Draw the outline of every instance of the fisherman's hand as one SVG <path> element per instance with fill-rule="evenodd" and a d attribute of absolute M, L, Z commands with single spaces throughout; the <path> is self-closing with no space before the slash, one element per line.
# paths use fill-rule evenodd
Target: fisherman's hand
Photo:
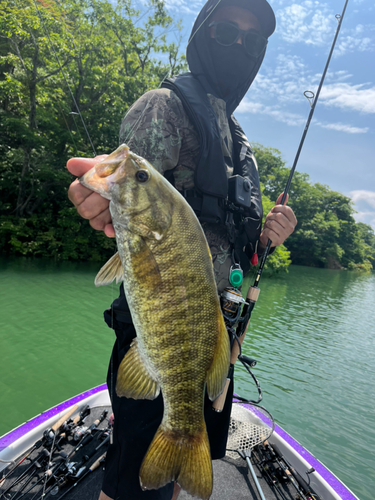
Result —
<path fill-rule="evenodd" d="M 260 239 L 260 246 L 265 248 L 269 238 L 272 242 L 271 248 L 282 244 L 290 234 L 292 234 L 297 224 L 297 220 L 292 209 L 286 205 L 288 198 L 288 194 L 284 205 L 280 205 L 283 193 L 278 198 L 275 205 L 266 217 Z"/>
<path fill-rule="evenodd" d="M 68 192 L 69 199 L 73 203 L 81 217 L 89 220 L 90 224 L 94 229 L 104 231 L 107 237 L 114 237 L 115 235 L 109 210 L 109 201 L 98 194 L 80 184 L 77 178 L 70 186 Z M 71 158 L 67 163 L 67 167 L 70 173 L 78 177 L 80 177 L 97 164 L 104 159 L 107 155 L 103 155 L 93 158 Z"/>

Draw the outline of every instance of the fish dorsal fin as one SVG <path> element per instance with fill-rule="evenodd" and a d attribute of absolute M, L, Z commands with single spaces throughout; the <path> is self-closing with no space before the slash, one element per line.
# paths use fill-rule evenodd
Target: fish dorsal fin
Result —
<path fill-rule="evenodd" d="M 153 400 L 160 394 L 160 385 L 150 374 L 140 354 L 138 344 L 138 340 L 136 337 L 132 342 L 130 348 L 124 357 L 120 365 L 117 376 L 116 391 L 118 396 L 136 399 L 146 399 Z"/>
<path fill-rule="evenodd" d="M 220 395 L 223 390 L 228 372 L 230 360 L 230 347 L 229 336 L 222 317 L 221 314 L 218 318 L 218 335 L 217 342 L 212 363 L 207 375 L 207 391 L 209 399 L 213 401 Z"/>
<path fill-rule="evenodd" d="M 123 280 L 123 268 L 120 257 L 117 251 L 111 258 L 100 270 L 97 275 L 95 279 L 95 284 L 97 287 L 100 286 L 107 285 L 111 283 L 116 279 L 116 284 Z"/>

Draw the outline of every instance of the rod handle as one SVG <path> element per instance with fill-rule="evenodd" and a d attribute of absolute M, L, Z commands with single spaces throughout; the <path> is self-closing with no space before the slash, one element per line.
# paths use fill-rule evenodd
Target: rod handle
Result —
<path fill-rule="evenodd" d="M 79 413 L 73 420 L 73 424 L 77 424 L 79 421 L 81 417 Z"/>
<path fill-rule="evenodd" d="M 257 302 L 260 293 L 260 289 L 258 287 L 250 286 L 246 298 L 248 300 L 253 302 Z"/>
<path fill-rule="evenodd" d="M 220 413 L 223 409 L 225 402 L 230 382 L 230 378 L 227 378 L 226 381 L 224 388 L 222 392 L 214 401 L 212 405 L 213 410 Z"/>
<path fill-rule="evenodd" d="M 78 409 L 78 405 L 76 404 L 65 413 L 52 427 L 52 431 L 56 432 L 67 419 Z"/>
<path fill-rule="evenodd" d="M 92 472 L 100 466 L 101 462 L 105 457 L 106 456 L 106 452 L 98 458 L 91 466 L 89 470 Z"/>

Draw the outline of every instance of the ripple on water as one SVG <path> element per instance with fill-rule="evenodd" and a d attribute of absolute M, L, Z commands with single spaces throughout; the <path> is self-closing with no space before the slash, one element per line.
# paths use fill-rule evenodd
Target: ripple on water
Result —
<path fill-rule="evenodd" d="M 251 327 L 244 343 L 244 352 L 258 360 L 258 364 L 254 371 L 262 386 L 265 406 L 273 413 L 277 421 L 281 425 L 321 460 L 363 500 L 372 500 L 375 484 L 373 472 L 375 465 L 373 451 L 375 447 L 375 415 L 372 397 L 375 384 L 375 369 L 373 361 L 375 354 L 375 345 L 373 331 L 375 324 L 375 274 L 365 276 L 350 273 L 295 267 L 282 280 L 282 287 L 271 280 L 264 280 L 261 286 L 262 292 L 252 316 Z M 239 393 L 254 394 L 252 386 L 245 373 L 236 369 L 236 388 Z M 281 297 L 275 298 L 279 288 Z"/>
<path fill-rule="evenodd" d="M 262 386 L 265 405 L 279 424 L 324 463 L 363 500 L 373 500 L 374 482 L 375 416 L 373 398 L 375 383 L 375 348 L 373 332 L 375 323 L 375 276 L 293 266 L 288 275 L 262 280 L 260 297 L 252 315 L 251 328 L 245 339 L 243 351 L 259 361 L 254 371 Z M 2 375 L 0 382 L 0 398 L 9 410 L 7 421 L 0 421 L 0 434 L 51 406 L 104 381 L 114 334 L 102 321 L 102 312 L 117 295 L 117 286 L 94 288 L 93 280 L 101 264 L 54 263 L 19 259 L 15 261 L 0 261 L 2 314 L 2 333 L 1 337 Z M 236 367 L 235 384 L 238 393 L 254 398 L 258 395 L 255 386 L 241 369 Z"/>

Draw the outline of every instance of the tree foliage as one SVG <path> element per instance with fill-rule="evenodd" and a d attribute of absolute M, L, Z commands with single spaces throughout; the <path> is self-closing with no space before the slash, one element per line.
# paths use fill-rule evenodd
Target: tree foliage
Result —
<path fill-rule="evenodd" d="M 372 227 L 363 223 L 356 223 L 354 216 L 355 212 L 351 199 L 338 192 L 331 190 L 328 186 L 317 183 L 312 185 L 307 174 L 296 171 L 289 192 L 289 204 L 293 209 L 298 220 L 297 228 L 285 243 L 294 264 L 321 267 L 371 270 L 375 257 L 375 236 Z M 264 187 L 263 193 L 274 202 L 283 191 L 289 175 L 289 171 L 278 150 L 262 146 L 258 144 L 254 146 L 259 169 L 260 179 Z"/>
<path fill-rule="evenodd" d="M 50 256 L 63 259 L 98 258 L 100 245 L 112 253 L 114 245 L 95 233 L 74 212 L 67 197 L 67 189 L 72 179 L 66 168 L 66 161 L 73 156 L 90 156 L 113 151 L 118 145 L 119 124 L 130 105 L 146 91 L 159 86 L 165 76 L 185 69 L 185 59 L 179 55 L 178 39 L 180 27 L 168 14 L 162 0 L 150 0 L 137 4 L 132 0 L 119 0 L 114 4 L 106 0 L 67 0 L 60 2 L 49 0 L 2 0 L 0 7 L 0 186 L 0 240 L 1 250 L 9 254 Z M 174 31 L 176 42 L 169 43 L 166 36 Z"/>

